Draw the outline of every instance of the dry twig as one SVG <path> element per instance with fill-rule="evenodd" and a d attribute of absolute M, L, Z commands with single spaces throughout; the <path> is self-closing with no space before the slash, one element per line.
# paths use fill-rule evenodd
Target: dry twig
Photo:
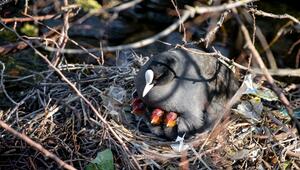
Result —
<path fill-rule="evenodd" d="M 263 10 L 259 10 L 251 8 L 249 11 L 255 13 L 253 14 L 258 15 L 260 16 L 273 18 L 280 19 L 289 19 L 294 22 L 298 24 L 300 24 L 300 21 L 294 17 L 288 14 L 278 15 L 262 11 Z"/>
<path fill-rule="evenodd" d="M 48 20 L 53 18 L 58 15 L 46 15 L 44 16 L 35 16 L 23 18 L 1 18 L 1 20 L 3 23 L 20 22 L 26 22 L 35 21 Z"/>

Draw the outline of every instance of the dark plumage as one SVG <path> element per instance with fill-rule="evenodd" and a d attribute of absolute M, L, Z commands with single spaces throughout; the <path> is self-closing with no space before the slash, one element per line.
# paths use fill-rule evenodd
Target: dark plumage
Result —
<path fill-rule="evenodd" d="M 189 51 L 181 49 L 174 49 L 152 57 L 139 71 L 135 79 L 136 90 L 138 95 L 147 106 L 149 109 L 159 108 L 168 112 L 174 112 L 178 113 L 177 124 L 174 128 L 168 128 L 163 125 L 159 131 L 157 126 L 154 133 L 161 135 L 163 130 L 167 138 L 174 138 L 178 135 L 191 134 L 196 131 L 204 130 L 210 127 L 218 117 L 222 116 L 222 110 L 224 107 L 228 98 L 232 96 L 238 87 L 237 82 L 232 73 L 229 69 L 218 61 L 215 57 L 207 55 L 205 52 L 194 49 L 189 49 Z M 144 92 L 146 84 L 145 74 L 148 70 L 152 70 L 154 74 L 151 83 L 149 93 Z"/>

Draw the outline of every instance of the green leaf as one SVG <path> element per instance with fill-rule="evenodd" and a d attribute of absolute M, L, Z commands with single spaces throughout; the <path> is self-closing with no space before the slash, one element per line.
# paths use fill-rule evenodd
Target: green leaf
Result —
<path fill-rule="evenodd" d="M 84 11 L 90 11 L 90 12 L 101 9 L 101 5 L 95 0 L 76 0 L 76 3 L 82 7 Z"/>
<path fill-rule="evenodd" d="M 106 150 L 97 153 L 97 157 L 88 164 L 85 168 L 85 170 L 114 170 L 113 155 L 111 150 L 110 149 L 106 149 Z"/>
<path fill-rule="evenodd" d="M 37 36 L 38 34 L 38 28 L 34 25 L 32 25 L 27 23 L 21 28 L 21 32 L 27 35 L 28 36 Z"/>

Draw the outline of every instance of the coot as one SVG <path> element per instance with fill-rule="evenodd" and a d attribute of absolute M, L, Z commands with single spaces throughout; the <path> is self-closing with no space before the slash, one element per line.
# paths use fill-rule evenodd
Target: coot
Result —
<path fill-rule="evenodd" d="M 190 135 L 196 132 L 205 130 L 211 127 L 218 118 L 222 116 L 222 112 L 226 103 L 227 99 L 231 97 L 238 88 L 238 83 L 231 70 L 221 63 L 217 58 L 197 49 L 181 49 L 180 48 L 170 50 L 154 56 L 144 65 L 140 69 L 135 79 L 135 85 L 138 96 L 150 110 L 157 110 L 153 113 L 158 113 L 157 109 L 164 111 L 164 114 L 159 114 L 160 119 L 167 119 L 161 123 L 156 122 L 155 126 L 161 126 L 161 131 L 152 132 L 159 135 L 163 134 L 167 137 L 173 139 L 182 134 Z M 148 118 L 153 120 L 153 114 Z M 172 118 L 177 122 L 172 124 Z M 167 125 L 169 120 L 172 126 Z"/>

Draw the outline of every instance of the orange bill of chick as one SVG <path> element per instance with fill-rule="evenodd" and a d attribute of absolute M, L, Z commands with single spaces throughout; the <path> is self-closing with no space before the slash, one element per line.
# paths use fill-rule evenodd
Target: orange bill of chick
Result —
<path fill-rule="evenodd" d="M 134 114 L 141 115 L 145 113 L 146 112 L 145 108 L 146 109 L 144 104 L 141 99 L 137 98 L 134 98 L 131 104 L 132 108 L 132 113 Z"/>
<path fill-rule="evenodd" d="M 153 110 L 151 114 L 151 124 L 156 125 L 158 125 L 162 122 L 164 114 L 164 111 L 158 108 L 154 110 Z"/>
<path fill-rule="evenodd" d="M 173 112 L 169 112 L 166 116 L 165 121 L 166 126 L 170 128 L 174 127 L 176 125 L 177 115 L 178 117 L 177 113 Z"/>

